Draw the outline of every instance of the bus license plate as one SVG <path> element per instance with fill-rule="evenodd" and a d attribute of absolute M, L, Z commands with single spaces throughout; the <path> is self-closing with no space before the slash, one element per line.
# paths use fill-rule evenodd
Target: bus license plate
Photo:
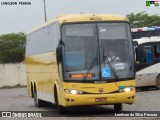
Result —
<path fill-rule="evenodd" d="M 105 98 L 95 98 L 95 102 L 104 102 L 108 100 Z"/>

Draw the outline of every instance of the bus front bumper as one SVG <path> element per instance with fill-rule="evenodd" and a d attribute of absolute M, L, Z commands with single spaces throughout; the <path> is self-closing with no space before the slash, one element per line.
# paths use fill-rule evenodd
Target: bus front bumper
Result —
<path fill-rule="evenodd" d="M 90 105 L 111 105 L 121 103 L 131 104 L 134 103 L 135 95 L 135 91 L 131 91 L 131 92 L 122 93 L 106 94 L 93 94 L 95 95 L 87 94 L 76 95 L 70 94 L 65 94 L 63 101 L 62 106 L 66 107 L 73 106 Z"/>

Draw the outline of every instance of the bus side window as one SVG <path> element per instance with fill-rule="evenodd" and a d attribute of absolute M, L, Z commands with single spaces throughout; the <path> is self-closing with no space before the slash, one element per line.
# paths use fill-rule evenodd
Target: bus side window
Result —
<path fill-rule="evenodd" d="M 155 45 L 155 58 L 160 58 L 160 44 L 156 44 L 158 45 Z"/>

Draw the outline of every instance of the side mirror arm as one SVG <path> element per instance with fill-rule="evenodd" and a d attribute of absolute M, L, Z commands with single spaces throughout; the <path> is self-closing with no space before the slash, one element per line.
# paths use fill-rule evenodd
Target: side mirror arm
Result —
<path fill-rule="evenodd" d="M 62 60 L 62 46 L 61 48 L 60 46 L 56 48 L 56 53 L 57 63 L 61 62 Z"/>

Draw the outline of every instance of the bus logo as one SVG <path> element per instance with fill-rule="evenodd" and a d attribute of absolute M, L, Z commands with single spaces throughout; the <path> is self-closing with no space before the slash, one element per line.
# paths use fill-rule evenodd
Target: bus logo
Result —
<path fill-rule="evenodd" d="M 99 92 L 102 93 L 104 91 L 103 88 L 99 88 Z"/>

